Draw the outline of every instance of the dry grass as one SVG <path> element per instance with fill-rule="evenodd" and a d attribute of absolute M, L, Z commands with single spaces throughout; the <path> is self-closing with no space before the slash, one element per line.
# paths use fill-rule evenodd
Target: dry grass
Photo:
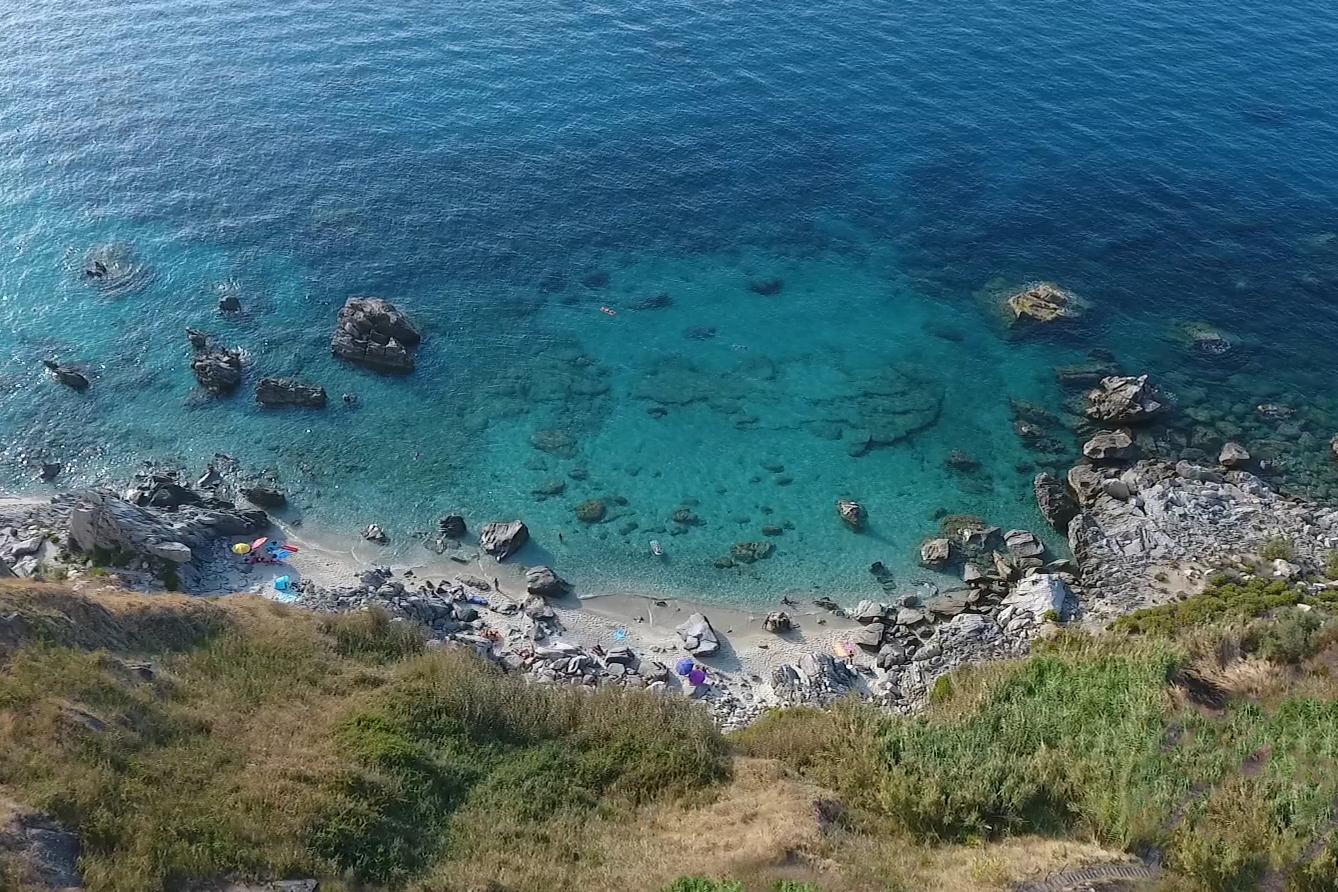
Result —
<path fill-rule="evenodd" d="M 471 859 L 451 859 L 414 888 L 423 892 L 478 892 L 495 889 L 511 892 L 587 892 L 591 890 L 658 892 L 685 874 L 740 881 L 749 892 L 770 892 L 778 881 L 813 884 L 825 892 L 890 892 L 931 889 L 941 892 L 999 892 L 1014 884 L 1093 864 L 1129 860 L 1125 854 L 1078 842 L 1022 837 L 979 846 L 928 846 L 901 835 L 839 828 L 823 833 L 816 818 L 815 802 L 834 796 L 772 759 L 741 757 L 735 760 L 732 780 L 701 801 L 682 800 L 606 816 L 564 835 L 535 839 L 523 850 L 502 847 L 476 852 Z"/>

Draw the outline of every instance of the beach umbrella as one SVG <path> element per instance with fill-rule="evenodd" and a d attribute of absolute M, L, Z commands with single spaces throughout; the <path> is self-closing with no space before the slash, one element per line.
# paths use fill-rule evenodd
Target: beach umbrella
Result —
<path fill-rule="evenodd" d="M 689 658 L 684 658 L 677 662 L 675 670 L 679 676 L 686 676 L 694 670 L 695 666 L 695 662 Z"/>
<path fill-rule="evenodd" d="M 242 556 L 249 554 L 252 551 L 251 546 L 246 543 L 238 543 L 232 546 L 232 552 L 237 555 Z"/>
<path fill-rule="evenodd" d="M 687 676 L 690 683 L 695 686 L 701 686 L 706 680 L 706 674 L 702 669 L 698 668 L 692 670 Z"/>

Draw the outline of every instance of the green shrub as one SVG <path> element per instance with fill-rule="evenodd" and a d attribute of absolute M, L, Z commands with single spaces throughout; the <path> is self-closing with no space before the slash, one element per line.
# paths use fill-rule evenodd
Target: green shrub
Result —
<path fill-rule="evenodd" d="M 1244 581 L 1235 581 L 1218 575 L 1213 578 L 1203 592 L 1183 600 L 1133 612 L 1115 621 L 1111 626 L 1113 631 L 1163 637 L 1173 637 L 1192 628 L 1218 622 L 1248 620 L 1279 608 L 1293 606 L 1301 602 L 1304 594 L 1301 589 L 1284 581 L 1256 578 Z"/>
<path fill-rule="evenodd" d="M 699 877 L 684 877 L 677 880 L 663 891 L 666 892 L 743 892 L 743 885 L 736 881 L 715 880 Z"/>
<path fill-rule="evenodd" d="M 1252 624 L 1242 636 L 1242 646 L 1245 651 L 1276 663 L 1287 665 L 1299 664 L 1319 651 L 1326 639 L 1319 633 L 1329 624 L 1317 611 L 1287 608 L 1280 611 L 1272 620 Z"/>
<path fill-rule="evenodd" d="M 1267 561 L 1280 560 L 1291 561 L 1295 559 L 1295 548 L 1292 541 L 1282 536 L 1273 536 L 1266 539 L 1260 550 L 1260 556 Z"/>
<path fill-rule="evenodd" d="M 1331 550 L 1327 552 L 1325 559 L 1324 572 L 1326 577 L 1331 580 L 1338 580 L 1338 550 Z"/>
<path fill-rule="evenodd" d="M 356 659 L 366 659 L 381 663 L 397 660 L 424 652 L 425 641 L 421 628 L 408 623 L 395 621 L 387 611 L 374 607 L 357 613 L 336 615 L 322 619 L 322 630 L 333 637 L 336 651 L 339 655 Z"/>

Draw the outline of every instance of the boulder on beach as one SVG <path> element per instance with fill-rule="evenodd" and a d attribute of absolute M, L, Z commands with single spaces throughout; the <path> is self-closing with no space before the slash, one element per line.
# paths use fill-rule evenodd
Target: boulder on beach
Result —
<path fill-rule="evenodd" d="M 684 648 L 691 654 L 695 656 L 708 656 L 718 651 L 719 643 L 717 634 L 705 616 L 699 613 L 694 613 L 682 624 L 676 627 L 676 631 L 682 641 Z"/>
<path fill-rule="evenodd" d="M 1065 603 L 1070 596 L 1070 591 L 1066 583 L 1058 575 L 1039 573 L 1023 579 L 1016 584 L 1011 593 L 1004 598 L 1002 603 L 1018 612 L 1028 613 L 1037 618 L 1041 618 L 1052 611 L 1055 615 L 1062 615 Z"/>
<path fill-rule="evenodd" d="M 327 397 L 324 387 L 302 383 L 294 379 L 284 378 L 264 377 L 256 384 L 256 402 L 266 407 L 291 406 L 301 406 L 315 408 L 326 407 Z"/>
<path fill-rule="evenodd" d="M 486 553 L 500 561 L 504 560 L 512 555 L 529 541 L 529 532 L 526 525 L 518 520 L 510 522 L 495 522 L 487 524 L 481 529 L 479 539 L 480 546 Z"/>
<path fill-rule="evenodd" d="M 372 523 L 367 526 L 362 532 L 362 539 L 382 545 L 388 544 L 389 538 L 382 527 L 378 524 Z"/>
<path fill-rule="evenodd" d="M 90 385 L 89 379 L 82 373 L 70 366 L 61 364 L 53 360 L 44 360 L 43 365 L 59 383 L 71 389 L 81 392 L 87 390 Z"/>
<path fill-rule="evenodd" d="M 1128 425 L 1142 423 L 1150 420 L 1161 412 L 1164 407 L 1154 387 L 1149 383 L 1147 374 L 1138 377 L 1124 376 L 1114 376 L 1102 379 L 1099 386 L 1086 394 L 1086 414 L 1088 418 L 1101 423 L 1119 425 Z"/>
<path fill-rule="evenodd" d="M 779 634 L 789 632 L 793 627 L 793 623 L 789 614 L 784 611 L 775 611 L 768 614 L 763 621 L 763 629 L 768 632 Z"/>
<path fill-rule="evenodd" d="M 1053 283 L 1041 282 L 1026 287 L 1007 296 L 1004 301 L 1010 313 L 1012 324 L 1029 323 L 1051 323 L 1079 316 L 1084 308 L 1083 302 L 1070 292 Z"/>
<path fill-rule="evenodd" d="M 379 371 L 401 373 L 411 372 L 415 366 L 413 351 L 421 341 L 421 335 L 404 314 L 393 304 L 381 298 L 350 297 L 338 313 L 336 330 L 330 342 L 333 355 Z"/>
<path fill-rule="evenodd" d="M 544 597 L 559 597 L 569 590 L 569 584 L 559 576 L 548 566 L 539 565 L 527 569 L 525 574 L 527 593 Z"/>
<path fill-rule="evenodd" d="M 1114 462 L 1132 459 L 1138 453 L 1131 431 L 1124 429 L 1113 431 L 1100 431 L 1093 435 L 1082 447 L 1083 455 L 1095 462 Z"/>
<path fill-rule="evenodd" d="M 887 609 L 883 604 L 867 599 L 859 602 L 851 615 L 858 623 L 865 624 L 881 621 L 886 617 Z"/>

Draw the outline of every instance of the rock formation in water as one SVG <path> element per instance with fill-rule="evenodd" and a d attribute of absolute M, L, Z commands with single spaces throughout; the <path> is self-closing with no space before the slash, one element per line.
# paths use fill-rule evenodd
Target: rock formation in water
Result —
<path fill-rule="evenodd" d="M 266 407 L 298 406 L 316 408 L 324 408 L 327 403 L 327 394 L 323 387 L 300 382 L 293 379 L 266 377 L 257 382 L 256 393 L 256 402 Z"/>
<path fill-rule="evenodd" d="M 333 355 L 379 371 L 399 373 L 411 372 L 415 367 L 414 352 L 421 340 L 420 333 L 400 310 L 383 298 L 350 298 L 338 314 L 337 327 L 331 341 Z"/>

